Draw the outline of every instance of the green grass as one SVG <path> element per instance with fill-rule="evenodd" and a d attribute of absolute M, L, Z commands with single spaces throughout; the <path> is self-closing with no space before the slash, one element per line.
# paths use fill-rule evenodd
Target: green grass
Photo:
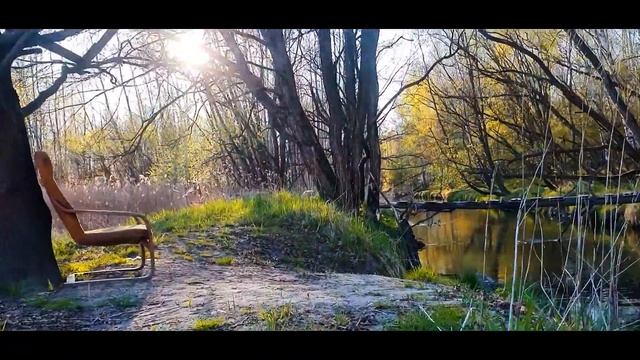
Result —
<path fill-rule="evenodd" d="M 436 273 L 429 269 L 422 267 L 411 270 L 404 274 L 404 278 L 408 280 L 418 281 L 433 282 L 438 276 Z"/>
<path fill-rule="evenodd" d="M 178 247 L 177 247 L 173 249 L 173 251 L 176 257 L 187 261 L 193 261 L 194 259 L 192 255 L 186 250 L 182 248 Z"/>
<path fill-rule="evenodd" d="M 162 211 L 150 217 L 156 232 L 201 231 L 214 226 L 249 226 L 266 229 L 274 228 L 287 230 L 288 233 L 313 232 L 323 235 L 337 251 L 341 249 L 360 255 L 370 254 L 380 263 L 381 273 L 398 277 L 402 271 L 401 254 L 393 234 L 393 226 L 385 217 L 380 225 L 370 224 L 361 217 L 349 215 L 317 197 L 304 197 L 287 192 L 281 191 L 275 193 L 255 195 L 234 199 L 219 199 L 200 205 L 173 211 Z M 295 237 L 298 242 L 313 241 L 313 237 L 305 236 Z M 313 244 L 300 244 L 309 247 Z"/>
<path fill-rule="evenodd" d="M 73 298 L 69 298 L 51 299 L 45 296 L 40 296 L 27 302 L 31 305 L 45 310 L 58 311 L 78 311 L 82 309 L 82 307 L 78 300 Z"/>
<path fill-rule="evenodd" d="M 193 329 L 197 331 L 201 331 L 215 329 L 222 327 L 225 323 L 224 318 L 220 317 L 213 318 L 204 318 L 196 320 L 193 325 Z"/>
<path fill-rule="evenodd" d="M 0 294 L 8 297 L 16 299 L 16 298 L 20 298 L 26 294 L 28 286 L 23 282 L 16 283 L 10 284 L 0 287 Z"/>
<path fill-rule="evenodd" d="M 139 299 L 133 296 L 127 295 L 122 295 L 124 296 L 115 297 L 108 299 L 107 302 L 108 303 L 114 307 L 121 309 L 125 309 L 133 307 L 135 307 L 140 303 Z"/>
<path fill-rule="evenodd" d="M 339 312 L 334 314 L 334 322 L 336 327 L 343 327 L 348 326 L 350 322 L 349 317 L 345 314 L 341 312 Z"/>
<path fill-rule="evenodd" d="M 480 281 L 474 272 L 464 272 L 460 278 L 460 282 L 465 285 L 469 288 L 473 290 L 476 290 L 481 289 L 482 285 Z"/>
<path fill-rule="evenodd" d="M 406 282 L 405 284 L 404 282 L 404 287 L 407 288 L 423 289 L 424 288 L 424 284 L 419 282 Z"/>
<path fill-rule="evenodd" d="M 293 315 L 293 308 L 291 304 L 286 304 L 280 306 L 268 309 L 263 309 L 259 311 L 258 315 L 259 319 L 264 322 L 268 330 L 272 331 L 285 329 Z"/>
<path fill-rule="evenodd" d="M 412 293 L 406 295 L 405 299 L 413 301 L 418 301 L 423 302 L 428 300 L 432 297 L 428 295 L 423 293 Z"/>
<path fill-rule="evenodd" d="M 465 312 L 463 308 L 455 306 L 448 306 L 443 305 L 424 310 L 430 313 L 428 317 L 422 310 L 414 310 L 401 315 L 391 324 L 387 328 L 388 330 L 409 331 L 451 331 L 460 329 L 465 316 Z"/>
<path fill-rule="evenodd" d="M 422 267 L 413 269 L 405 273 L 403 276 L 404 279 L 416 281 L 427 282 L 453 286 L 454 285 L 458 285 L 459 281 L 451 277 L 439 275 L 429 269 Z"/>
<path fill-rule="evenodd" d="M 454 189 L 448 193 L 446 197 L 446 201 L 450 202 L 459 201 L 479 201 L 483 195 L 473 190 L 469 189 Z"/>
<path fill-rule="evenodd" d="M 215 264 L 218 265 L 223 266 L 227 266 L 232 265 L 235 261 L 234 257 L 227 256 L 216 259 L 215 260 Z"/>
<path fill-rule="evenodd" d="M 394 304 L 389 301 L 385 300 L 378 300 L 373 303 L 373 307 L 376 309 L 381 310 L 394 308 Z"/>
<path fill-rule="evenodd" d="M 199 238 L 201 239 L 189 240 L 188 239 L 187 244 L 191 246 L 198 247 L 204 247 L 212 245 L 212 240 L 204 238 Z"/>

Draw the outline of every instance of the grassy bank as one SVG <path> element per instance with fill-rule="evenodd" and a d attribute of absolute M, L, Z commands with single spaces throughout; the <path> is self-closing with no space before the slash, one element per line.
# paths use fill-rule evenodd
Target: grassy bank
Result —
<path fill-rule="evenodd" d="M 232 228 L 242 227 L 250 229 L 250 235 L 268 237 L 270 242 L 280 242 L 287 247 L 287 251 L 298 256 L 333 256 L 337 262 L 348 263 L 352 266 L 337 264 L 334 268 L 376 273 L 393 276 L 401 276 L 402 270 L 394 223 L 383 217 L 382 224 L 370 224 L 362 218 L 350 215 L 316 197 L 305 197 L 287 192 L 277 192 L 232 199 L 216 199 L 203 204 L 175 210 L 163 210 L 150 216 L 158 242 L 191 232 L 202 232 L 215 227 Z M 54 236 L 54 251 L 63 273 L 92 270 L 110 264 L 122 264 L 130 261 L 129 257 L 137 252 L 137 247 L 125 246 L 110 248 L 78 248 L 67 235 Z M 211 239 L 201 239 L 204 243 Z"/>
<path fill-rule="evenodd" d="M 520 331 L 598 331 L 623 329 L 628 330 L 638 330 L 637 320 L 633 317 L 627 318 L 621 315 L 613 322 L 610 304 L 606 301 L 588 297 L 572 303 L 551 297 L 550 290 L 544 291 L 537 282 L 524 284 L 517 281 L 514 288 L 517 295 L 513 305 L 510 307 L 511 284 L 490 288 L 484 287 L 476 276 L 471 274 L 460 276 L 441 276 L 423 267 L 406 273 L 403 278 L 410 280 L 454 286 L 463 299 L 461 306 L 443 305 L 427 308 L 414 309 L 401 314 L 395 321 L 387 325 L 387 330 L 416 330 L 420 331 L 475 330 L 503 331 L 509 329 L 509 310 L 513 311 L 510 329 Z"/>
<path fill-rule="evenodd" d="M 621 182 L 619 188 L 617 181 L 612 180 L 607 187 L 604 183 L 596 182 L 588 182 L 566 181 L 558 185 L 556 189 L 551 189 L 550 187 L 538 180 L 532 182 L 532 179 L 511 179 L 504 182 L 510 193 L 502 196 L 482 194 L 468 187 L 463 187 L 451 189 L 445 189 L 440 193 L 441 189 L 437 188 L 424 190 L 416 193 L 416 197 L 423 200 L 435 199 L 440 196 L 447 201 L 484 201 L 492 199 L 500 199 L 507 200 L 515 198 L 520 198 L 526 195 L 529 197 L 542 197 L 565 196 L 574 195 L 578 193 L 583 194 L 602 195 L 610 193 L 638 191 L 637 187 L 634 182 L 627 181 Z"/>

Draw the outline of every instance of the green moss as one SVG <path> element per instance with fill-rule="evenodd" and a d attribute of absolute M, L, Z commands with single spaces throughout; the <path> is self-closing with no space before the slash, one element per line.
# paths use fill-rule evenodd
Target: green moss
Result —
<path fill-rule="evenodd" d="M 223 266 L 227 266 L 232 265 L 235 261 L 234 257 L 227 256 L 216 259 L 215 260 L 215 264 L 218 265 Z"/>
<path fill-rule="evenodd" d="M 406 296 L 406 299 L 412 301 L 419 301 L 421 302 L 429 300 L 430 296 L 426 294 L 422 293 L 411 293 Z"/>
<path fill-rule="evenodd" d="M 409 288 L 422 289 L 424 288 L 424 285 L 422 283 L 418 282 L 405 282 L 404 285 L 405 288 Z"/>

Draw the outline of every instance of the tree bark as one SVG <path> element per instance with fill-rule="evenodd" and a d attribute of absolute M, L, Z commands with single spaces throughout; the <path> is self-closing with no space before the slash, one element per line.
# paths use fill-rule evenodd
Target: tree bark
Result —
<path fill-rule="evenodd" d="M 366 196 L 367 217 L 372 220 L 377 221 L 379 206 L 379 191 L 381 164 L 380 146 L 377 121 L 378 95 L 379 87 L 377 75 L 376 54 L 379 35 L 379 29 L 370 30 L 366 29 L 362 31 L 361 47 L 360 74 L 358 93 L 359 103 L 362 116 L 366 125 L 366 141 L 368 168 L 368 173 L 363 174 L 363 178 L 368 180 L 368 184 Z"/>
<path fill-rule="evenodd" d="M 220 31 L 226 43 L 230 48 L 236 61 L 234 66 L 240 77 L 252 93 L 270 113 L 274 118 L 274 124 L 278 124 L 278 131 L 287 129 L 291 134 L 291 138 L 298 147 L 306 168 L 313 175 L 316 187 L 322 197 L 334 200 L 337 196 L 337 178 L 327 158 L 316 134 L 300 102 L 296 88 L 292 65 L 285 46 L 283 34 L 281 29 L 264 29 L 260 32 L 271 55 L 279 92 L 277 102 L 267 94 L 262 80 L 252 73 L 243 54 L 230 31 Z"/>
<path fill-rule="evenodd" d="M 63 282 L 52 250 L 51 235 L 52 220 L 50 211 L 44 200 L 35 172 L 23 114 L 20 107 L 19 99 L 11 81 L 10 64 L 0 68 L 0 286 L 24 282 L 39 286 L 57 285 Z M 6 51 L 0 50 L 0 58 L 4 58 Z"/>
<path fill-rule="evenodd" d="M 318 44 L 323 85 L 328 105 L 329 111 L 328 128 L 329 126 L 329 141 L 332 158 L 332 162 L 337 178 L 339 195 L 345 208 L 356 208 L 358 203 L 358 194 L 353 194 L 351 187 L 352 180 L 349 171 L 345 165 L 345 161 L 348 156 L 345 152 L 343 144 L 343 134 L 347 121 L 347 117 L 343 108 L 337 80 L 337 71 L 332 54 L 332 46 L 330 30 L 321 28 L 318 32 Z"/>

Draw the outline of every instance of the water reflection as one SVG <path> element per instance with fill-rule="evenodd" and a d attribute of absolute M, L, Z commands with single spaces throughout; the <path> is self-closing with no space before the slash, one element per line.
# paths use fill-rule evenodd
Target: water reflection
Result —
<path fill-rule="evenodd" d="M 626 269 L 619 279 L 619 288 L 626 297 L 640 298 L 640 248 L 639 232 L 631 231 L 596 231 L 569 225 L 560 226 L 558 222 L 549 220 L 539 216 L 528 216 L 522 222 L 519 230 L 517 266 L 519 278 L 524 278 L 528 281 L 537 281 L 543 278 L 545 283 L 572 280 L 570 275 L 580 272 L 588 276 L 596 271 L 599 275 L 595 277 L 596 281 L 603 277 L 606 284 L 610 276 L 611 257 L 609 253 L 613 240 L 617 235 L 616 246 L 622 245 L 622 255 L 620 261 L 620 269 Z M 502 283 L 511 281 L 515 249 L 515 235 L 517 218 L 516 214 L 497 211 L 467 210 L 457 210 L 452 212 L 436 214 L 432 219 L 414 227 L 415 236 L 427 245 L 419 254 L 422 265 L 440 274 L 451 275 L 461 275 L 469 272 L 484 273 Z M 413 224 L 433 214 L 420 213 L 411 218 Z M 581 249 L 585 263 L 581 265 L 575 249 Z M 488 216 L 488 225 L 484 227 Z M 566 270 L 563 277 L 563 266 Z M 581 230 L 583 235 L 579 236 Z"/>

